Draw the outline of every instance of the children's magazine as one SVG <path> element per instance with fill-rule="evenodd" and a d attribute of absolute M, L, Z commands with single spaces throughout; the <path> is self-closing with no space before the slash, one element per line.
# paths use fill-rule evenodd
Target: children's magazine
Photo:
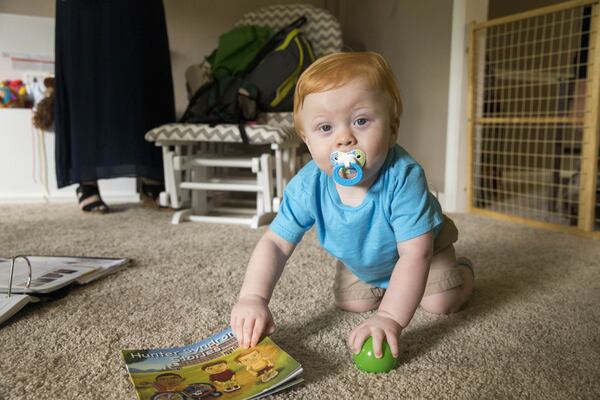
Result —
<path fill-rule="evenodd" d="M 249 349 L 240 348 L 231 327 L 198 343 L 176 348 L 136 350 L 123 350 L 122 355 L 139 400 L 194 400 L 218 398 L 223 399 L 254 399 L 269 395 L 299 383 L 303 380 L 300 376 L 303 371 L 301 365 L 273 342 L 270 338 L 266 337 L 254 347 Z"/>

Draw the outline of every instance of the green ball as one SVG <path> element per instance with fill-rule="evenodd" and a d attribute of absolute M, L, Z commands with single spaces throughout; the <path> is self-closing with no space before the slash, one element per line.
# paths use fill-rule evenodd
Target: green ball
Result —
<path fill-rule="evenodd" d="M 390 347 L 384 339 L 382 346 L 383 354 L 381 358 L 376 358 L 373 348 L 373 340 L 370 336 L 363 344 L 361 351 L 357 354 L 353 355 L 354 362 L 359 369 L 371 373 L 381 373 L 388 372 L 395 368 L 397 363 L 397 358 L 393 357 Z"/>

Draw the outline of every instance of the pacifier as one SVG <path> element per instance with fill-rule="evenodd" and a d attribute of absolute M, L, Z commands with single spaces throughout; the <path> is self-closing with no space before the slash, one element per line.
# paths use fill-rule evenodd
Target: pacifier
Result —
<path fill-rule="evenodd" d="M 356 149 L 349 152 L 335 151 L 330 154 L 330 161 L 334 167 L 332 175 L 335 182 L 344 186 L 353 186 L 360 182 L 363 176 L 362 168 L 366 162 L 366 155 L 363 151 Z M 351 178 L 346 178 L 347 175 L 354 174 Z"/>

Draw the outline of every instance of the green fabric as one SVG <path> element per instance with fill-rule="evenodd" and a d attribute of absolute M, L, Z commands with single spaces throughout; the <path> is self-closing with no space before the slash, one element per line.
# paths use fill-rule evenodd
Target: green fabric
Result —
<path fill-rule="evenodd" d="M 249 25 L 247 26 L 240 26 L 219 36 L 219 46 L 206 59 L 210 63 L 212 72 L 215 79 L 219 79 L 228 75 L 233 75 L 244 70 L 248 64 L 252 61 L 258 52 L 262 47 L 273 35 L 271 28 L 258 26 Z"/>

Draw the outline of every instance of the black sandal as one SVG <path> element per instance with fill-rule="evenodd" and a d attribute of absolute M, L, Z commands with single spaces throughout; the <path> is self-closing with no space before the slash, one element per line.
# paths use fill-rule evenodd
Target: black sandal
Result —
<path fill-rule="evenodd" d="M 87 213 L 93 213 L 104 214 L 109 212 L 109 208 L 103 201 L 101 197 L 97 186 L 95 185 L 85 184 L 81 183 L 76 190 L 79 206 L 81 210 Z"/>

